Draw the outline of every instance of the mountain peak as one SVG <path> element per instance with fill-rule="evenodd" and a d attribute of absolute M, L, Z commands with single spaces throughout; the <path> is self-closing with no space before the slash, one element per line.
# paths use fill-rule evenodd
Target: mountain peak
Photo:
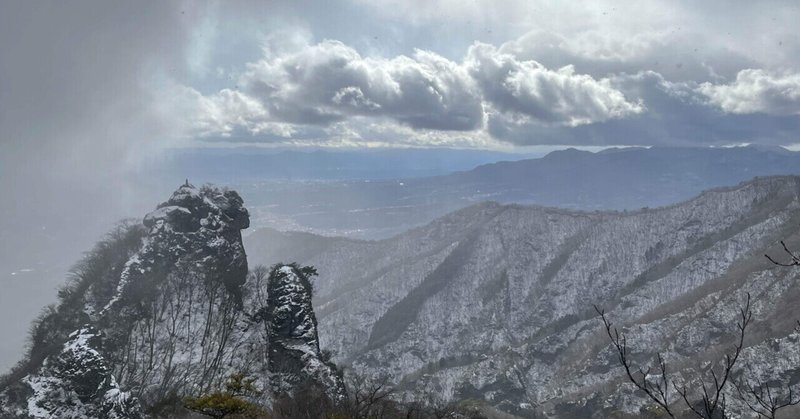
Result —
<path fill-rule="evenodd" d="M 555 158 L 557 157 L 562 158 L 566 158 L 570 157 L 591 155 L 595 153 L 585 150 L 581 150 L 573 147 L 570 147 L 565 149 L 553 151 L 544 156 L 544 158 Z"/>
<path fill-rule="evenodd" d="M 249 227 L 249 213 L 243 206 L 243 201 L 237 192 L 223 188 L 204 186 L 198 189 L 187 182 L 176 190 L 169 199 L 144 217 L 143 224 L 149 232 L 140 250 L 129 259 L 120 276 L 115 296 L 103 307 L 101 314 L 110 312 L 115 305 L 124 300 L 128 294 L 126 290 L 130 283 L 140 284 L 149 273 L 167 270 L 174 266 L 190 264 L 207 275 L 209 280 L 223 282 L 228 290 L 238 295 L 237 287 L 244 283 L 247 272 L 247 261 L 239 230 Z"/>
<path fill-rule="evenodd" d="M 249 215 L 239 194 L 231 190 L 209 186 L 195 187 L 187 182 L 179 187 L 168 199 L 144 217 L 142 223 L 123 225 L 96 246 L 76 267 L 72 278 L 60 293 L 58 306 L 44 313 L 33 327 L 31 348 L 27 358 L 0 385 L 0 399 L 7 399 L 0 410 L 0 417 L 13 410 L 37 417 L 74 417 L 53 412 L 58 406 L 79 405 L 71 401 L 49 403 L 53 394 L 75 395 L 86 407 L 86 417 L 137 418 L 136 401 L 123 392 L 135 388 L 144 405 L 150 406 L 162 396 L 153 389 L 187 395 L 223 382 L 229 374 L 249 371 L 237 361 L 257 364 L 246 355 L 237 354 L 229 345 L 233 340 L 256 356 L 262 335 L 242 334 L 245 311 L 260 302 L 245 299 L 248 265 L 240 230 L 249 226 Z M 119 401 L 126 412 L 112 415 L 110 409 Z"/>
<path fill-rule="evenodd" d="M 32 327 L 31 350 L 15 370 L 0 382 L 0 417 L 104 417 L 120 419 L 138 419 L 146 414 L 162 417 L 153 407 L 184 409 L 181 400 L 213 398 L 234 378 L 245 379 L 258 394 L 268 389 L 290 389 L 311 385 L 338 399 L 344 395 L 341 373 L 319 347 L 316 317 L 311 302 L 313 268 L 291 264 L 275 266 L 268 278 L 266 269 L 258 268 L 250 273 L 240 231 L 249 226 L 249 214 L 237 191 L 205 185 L 199 188 L 186 182 L 138 224 L 123 224 L 78 263 L 73 276 L 59 294 L 59 305 L 48 309 Z M 275 400 L 287 393 L 273 390 Z"/>

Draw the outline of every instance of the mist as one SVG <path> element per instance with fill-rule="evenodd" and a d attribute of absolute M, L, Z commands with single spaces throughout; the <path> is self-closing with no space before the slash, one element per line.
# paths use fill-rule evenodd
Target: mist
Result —
<path fill-rule="evenodd" d="M 758 267 L 764 276 L 794 277 L 772 271 L 751 255 L 774 251 L 783 234 L 794 240 L 794 175 L 800 174 L 800 45 L 796 32 L 800 8 L 792 2 L 772 1 L 756 5 L 721 2 L 599 2 L 588 5 L 561 5 L 549 2 L 345 1 L 135 3 L 78 1 L 66 3 L 1 2 L 0 11 L 0 319 L 0 376 L 25 357 L 32 321 L 58 298 L 76 263 L 124 219 L 138 223 L 184 184 L 220 186 L 203 192 L 216 197 L 235 189 L 249 215 L 249 227 L 241 232 L 251 265 L 294 261 L 318 265 L 322 280 L 315 304 L 341 304 L 340 295 L 358 294 L 369 308 L 348 317 L 330 305 L 319 311 L 320 324 L 335 330 L 318 338 L 364 366 L 369 357 L 424 352 L 389 327 L 397 322 L 420 333 L 431 331 L 403 314 L 451 316 L 425 306 L 429 294 L 459 289 L 456 280 L 473 280 L 481 286 L 448 294 L 441 307 L 477 294 L 489 308 L 502 288 L 510 301 L 489 318 L 532 330 L 535 321 L 553 322 L 552 331 L 587 320 L 563 307 L 577 304 L 580 286 L 602 291 L 616 279 L 634 275 L 626 290 L 663 280 L 712 258 L 710 274 L 688 272 L 682 297 L 659 289 L 652 292 L 667 299 L 689 298 L 727 275 L 749 285 L 730 266 Z M 483 348 L 460 354 L 446 341 L 414 364 L 409 377 L 435 365 L 478 365 Z M 585 252 L 583 240 L 608 253 L 597 259 L 644 269 L 645 273 L 612 266 L 577 268 L 569 255 Z M 531 294 L 553 292 L 531 316 L 523 315 L 513 287 Z M 656 304 L 640 289 L 634 301 L 617 315 L 632 321 Z M 603 242 L 620 227 L 628 241 L 648 246 L 646 254 Z M 518 349 L 527 336 L 493 337 L 490 346 Z M 375 338 L 352 328 L 351 319 L 370 312 L 358 321 L 375 328 Z M 473 254 L 505 267 L 500 274 L 466 256 Z M 576 288 L 551 291 L 553 277 Z M 777 285 L 763 294 L 789 299 Z M 591 297 L 617 304 L 618 300 L 599 292 Z M 381 298 L 363 290 L 373 280 Z M 396 341 L 408 346 L 404 352 L 386 345 Z M 385 261 L 403 256 L 402 269 Z M 673 229 L 649 236 L 662 223 Z"/>

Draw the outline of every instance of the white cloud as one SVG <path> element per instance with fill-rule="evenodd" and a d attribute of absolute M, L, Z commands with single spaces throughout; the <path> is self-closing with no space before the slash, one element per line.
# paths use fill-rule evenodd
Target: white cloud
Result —
<path fill-rule="evenodd" d="M 612 87 L 609 79 L 597 80 L 587 75 L 575 74 L 574 67 L 567 66 L 557 70 L 549 70 L 534 60 L 521 61 L 511 54 L 502 52 L 493 46 L 486 44 L 476 44 L 469 49 L 467 57 L 467 66 L 483 92 L 485 100 L 500 112 L 508 112 L 535 122 L 550 124 L 574 126 L 621 118 L 642 112 L 644 108 L 641 104 L 628 101 L 620 91 Z"/>
<path fill-rule="evenodd" d="M 440 0 L 398 2 L 391 0 L 353 0 L 382 19 L 402 20 L 412 26 L 414 33 L 427 33 L 425 39 L 478 40 L 498 46 L 501 51 L 511 53 L 519 60 L 534 60 L 548 68 L 558 68 L 573 64 L 577 73 L 590 75 L 595 78 L 611 77 L 621 73 L 634 74 L 641 71 L 656 71 L 672 82 L 718 83 L 735 78 L 739 71 L 749 68 L 761 68 L 773 71 L 784 69 L 800 72 L 800 37 L 796 36 L 796 22 L 800 21 L 800 7 L 795 3 L 778 0 L 767 0 L 760 2 L 737 2 L 733 8 L 730 2 L 715 0 L 700 2 L 677 0 L 636 1 L 632 0 L 601 0 L 590 2 L 559 2 L 547 0 L 508 0 L 499 5 L 489 0 L 460 1 Z M 440 42 L 437 50 L 448 51 L 446 42 Z M 469 45 L 460 43 L 461 49 Z"/>
<path fill-rule="evenodd" d="M 477 43 L 468 49 L 463 62 L 455 62 L 429 51 L 416 50 L 411 56 L 381 57 L 364 57 L 353 48 L 338 41 L 329 40 L 297 47 L 299 37 L 288 37 L 296 48 L 284 48 L 273 38 L 265 48 L 264 58 L 248 65 L 238 82 L 241 90 L 224 89 L 215 94 L 204 96 L 188 87 L 177 94 L 191 119 L 192 133 L 202 137 L 217 136 L 240 140 L 245 132 L 254 135 L 266 134 L 287 140 L 308 131 L 302 127 L 341 127 L 352 121 L 361 128 L 373 124 L 408 127 L 401 132 L 415 138 L 448 144 L 470 136 L 461 133 L 484 130 L 486 113 L 509 113 L 510 117 L 536 124 L 574 126 L 621 118 L 644 111 L 642 104 L 630 101 L 607 80 L 576 73 L 572 67 L 551 70 L 532 60 L 521 60 L 490 45 Z M 450 131 L 456 132 L 453 137 L 442 134 Z M 383 132 L 371 129 L 369 135 Z"/>
<path fill-rule="evenodd" d="M 679 31 L 663 28 L 630 34 L 594 29 L 567 35 L 555 32 L 534 30 L 500 46 L 499 51 L 512 54 L 520 60 L 534 60 L 548 67 L 574 65 L 577 71 L 600 78 L 623 73 L 634 74 L 640 71 L 656 71 L 672 81 L 717 81 L 726 77 L 733 77 L 740 69 L 758 65 L 755 61 L 726 47 L 708 42 L 704 34 L 696 31 L 685 29 Z"/>
<path fill-rule="evenodd" d="M 721 4 L 714 0 L 699 7 L 685 2 L 601 2 L 578 6 L 552 2 L 513 0 L 500 7 L 483 0 L 465 4 L 450 0 L 398 4 L 378 1 L 367 4 L 344 4 L 339 16 L 296 15 L 260 36 L 262 49 L 228 67 L 229 79 L 212 87 L 198 84 L 197 91 L 212 92 L 193 96 L 192 133 L 209 141 L 254 141 L 289 144 L 309 142 L 425 144 L 475 144 L 498 140 L 514 143 L 616 143 L 655 144 L 704 142 L 717 143 L 735 139 L 774 141 L 786 137 L 794 125 L 785 115 L 794 115 L 792 102 L 772 88 L 755 98 L 722 104 L 723 99 L 733 100 L 733 84 L 717 85 L 733 78 L 744 68 L 760 68 L 776 81 L 775 68 L 797 70 L 798 43 L 785 36 L 788 23 L 799 11 L 776 5 L 758 19 L 740 19 L 754 9 L 750 6 L 720 14 Z M 348 15 L 372 22 L 359 30 L 330 23 Z M 756 120 L 735 115 L 765 108 Z M 659 83 L 637 76 L 642 74 L 658 75 Z"/>
<path fill-rule="evenodd" d="M 250 132 L 255 133 L 263 131 L 263 124 L 268 121 L 268 113 L 261 103 L 254 99 L 237 91 L 224 89 L 210 97 L 205 97 L 194 91 L 187 92 L 199 108 L 192 114 L 196 116 L 194 124 L 201 135 L 211 133 L 219 133 L 223 135 L 229 135 L 240 126 Z"/>
<path fill-rule="evenodd" d="M 268 53 L 267 57 L 249 65 L 240 82 L 247 94 L 261 102 L 275 119 L 293 123 L 325 125 L 355 116 L 386 117 L 414 128 L 446 130 L 472 130 L 482 125 L 483 111 L 480 98 L 469 75 L 462 67 L 432 52 L 418 50 L 410 57 L 402 55 L 392 58 L 363 57 L 353 48 L 337 41 L 326 40 L 314 45 L 307 45 L 300 49 L 282 54 Z"/>
<path fill-rule="evenodd" d="M 709 83 L 702 83 L 697 90 L 708 98 L 709 102 L 726 112 L 736 114 L 764 113 L 775 115 L 800 115 L 800 73 L 780 73 L 772 72 L 762 69 L 747 69 L 739 72 L 735 81 L 729 84 L 717 85 Z"/>

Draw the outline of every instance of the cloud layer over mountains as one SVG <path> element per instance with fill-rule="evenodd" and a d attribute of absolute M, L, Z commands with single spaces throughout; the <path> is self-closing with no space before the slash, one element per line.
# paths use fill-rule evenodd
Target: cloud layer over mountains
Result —
<path fill-rule="evenodd" d="M 186 136 L 204 141 L 337 146 L 381 145 L 409 146 L 507 147 L 513 145 L 723 145 L 743 142 L 796 144 L 800 103 L 800 63 L 790 55 L 800 49 L 782 23 L 790 16 L 800 16 L 800 11 L 789 4 L 724 9 L 721 3 L 694 9 L 681 3 L 607 4 L 581 8 L 548 4 L 510 2 L 502 7 L 480 2 L 474 7 L 442 1 L 411 8 L 381 3 L 342 6 L 339 13 L 352 15 L 353 22 L 342 22 L 337 30 L 312 12 L 295 25 L 277 25 L 263 35 L 259 53 L 225 72 L 231 85 L 214 90 L 179 82 L 170 97 L 176 107 L 191 115 Z M 295 17 L 297 11 L 287 7 L 283 12 Z M 360 25 L 370 32 L 353 34 Z"/>
<path fill-rule="evenodd" d="M 800 11 L 794 2 L 729 3 L 725 2 L 596 2 L 580 5 L 541 1 L 463 2 L 450 0 L 397 2 L 344 0 L 336 2 L 282 2 L 172 3 L 138 7 L 80 2 L 52 4 L 3 3 L 0 7 L 0 179 L 4 192 L 27 191 L 0 204 L 2 211 L 30 210 L 56 193 L 115 195 L 119 208 L 135 205 L 130 178 L 130 170 L 140 170 L 143 162 L 158 162 L 160 147 L 254 144 L 293 147 L 449 147 L 505 150 L 526 145 L 554 146 L 800 144 L 800 44 L 794 30 Z M 116 180 L 114 191 L 98 191 Z"/>
<path fill-rule="evenodd" d="M 774 1 L 756 4 L 718 2 L 596 2 L 580 5 L 541 1 L 416 2 L 354 1 L 331 2 L 249 2 L 159 5 L 148 9 L 78 3 L 42 6 L 2 5 L 0 84 L 2 148 L 12 163 L 34 150 L 55 163 L 66 156 L 82 162 L 97 157 L 137 160 L 153 147 L 215 143 L 256 143 L 295 146 L 412 146 L 506 148 L 516 145 L 613 145 L 626 144 L 721 145 L 742 142 L 796 144 L 800 104 L 800 42 L 794 34 L 794 22 L 800 20 L 800 7 L 791 2 Z M 128 164 L 116 162 L 105 168 L 115 170 Z"/>

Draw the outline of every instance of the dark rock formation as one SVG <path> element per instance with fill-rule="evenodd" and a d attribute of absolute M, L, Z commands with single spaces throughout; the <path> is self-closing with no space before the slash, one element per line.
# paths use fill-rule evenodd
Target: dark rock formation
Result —
<path fill-rule="evenodd" d="M 18 407 L 7 414 L 22 417 L 45 418 L 102 418 L 135 419 L 143 417 L 139 401 L 128 392 L 122 391 L 112 373 L 112 368 L 101 353 L 102 335 L 90 325 L 72 333 L 64 344 L 60 352 L 47 358 L 38 372 L 28 375 L 16 387 L 0 395 L 0 406 Z M 24 403 L 19 403 L 20 395 L 24 399 Z"/>
<path fill-rule="evenodd" d="M 234 191 L 209 187 L 196 188 L 187 182 L 175 191 L 169 200 L 159 205 L 157 209 L 144 217 L 143 224 L 149 229 L 149 233 L 138 253 L 127 262 L 119 280 L 116 294 L 101 312 L 108 313 L 122 305 L 134 303 L 142 297 L 142 293 L 152 291 L 153 282 L 169 271 L 184 267 L 203 272 L 206 280 L 223 283 L 228 290 L 240 298 L 239 288 L 245 281 L 247 273 L 247 261 L 241 238 L 241 230 L 249 227 L 249 215 L 240 196 Z"/>
<path fill-rule="evenodd" d="M 91 316 L 106 331 L 109 358 L 113 360 L 121 383 L 140 389 L 143 401 L 151 405 L 166 392 L 182 395 L 219 386 L 229 374 L 248 370 L 242 363 L 249 358 L 236 353 L 244 344 L 255 347 L 263 337 L 247 330 L 242 314 L 246 308 L 243 300 L 248 264 L 241 238 L 241 230 L 249 226 L 249 216 L 240 196 L 234 191 L 206 186 L 197 188 L 187 183 L 178 188 L 169 199 L 144 217 L 143 224 L 148 231 L 138 251 L 124 264 L 111 299 L 87 303 Z M 256 356 L 260 351 L 252 350 L 247 353 Z"/>
<path fill-rule="evenodd" d="M 207 186 L 196 188 L 187 182 L 139 224 L 124 224 L 96 246 L 77 266 L 66 286 L 59 292 L 59 305 L 47 309 L 33 327 L 30 353 L 9 376 L 0 378 L 0 418 L 98 418 L 137 419 L 146 415 L 172 415 L 152 410 L 169 398 L 179 411 L 184 398 L 214 394 L 225 386 L 231 376 L 245 379 L 256 395 L 272 388 L 275 396 L 288 395 L 300 386 L 312 386 L 334 398 L 342 397 L 342 382 L 334 365 L 323 358 L 319 347 L 316 321 L 311 303 L 311 285 L 308 276 L 315 273 L 312 268 L 300 268 L 290 265 L 276 267 L 269 277 L 263 268 L 250 274 L 240 231 L 249 226 L 249 214 L 237 192 Z M 252 402 L 269 404 L 268 395 Z"/>
<path fill-rule="evenodd" d="M 338 399 L 344 395 L 341 375 L 334 364 L 328 361 L 320 351 L 316 318 L 312 305 L 312 284 L 309 278 L 317 273 L 311 268 L 301 268 L 295 265 L 277 265 L 272 268 L 268 281 L 268 302 L 266 307 L 265 318 L 269 326 L 269 369 L 271 373 L 271 387 L 274 394 L 291 394 L 297 390 L 316 386 L 326 391 L 331 398 Z"/>
<path fill-rule="evenodd" d="M 79 263 L 73 276 L 60 293 L 60 304 L 44 314 L 33 328 L 32 347 L 28 356 L 13 373 L 0 382 L 0 396 L 8 403 L 0 403 L 0 418 L 12 412 L 37 417 L 69 404 L 90 417 L 135 417 L 138 411 L 128 409 L 128 399 L 111 400 L 123 394 L 117 387 L 132 391 L 147 407 L 169 394 L 181 397 L 220 386 L 231 373 L 254 373 L 265 368 L 264 332 L 248 327 L 243 314 L 247 308 L 243 296 L 247 288 L 248 266 L 240 231 L 249 226 L 249 216 L 239 195 L 234 191 L 207 186 L 196 188 L 188 183 L 176 189 L 171 198 L 145 217 L 142 224 L 127 225 L 112 233 Z M 108 410 L 109 403 L 125 407 Z M 72 417 L 60 412 L 54 417 Z"/>

